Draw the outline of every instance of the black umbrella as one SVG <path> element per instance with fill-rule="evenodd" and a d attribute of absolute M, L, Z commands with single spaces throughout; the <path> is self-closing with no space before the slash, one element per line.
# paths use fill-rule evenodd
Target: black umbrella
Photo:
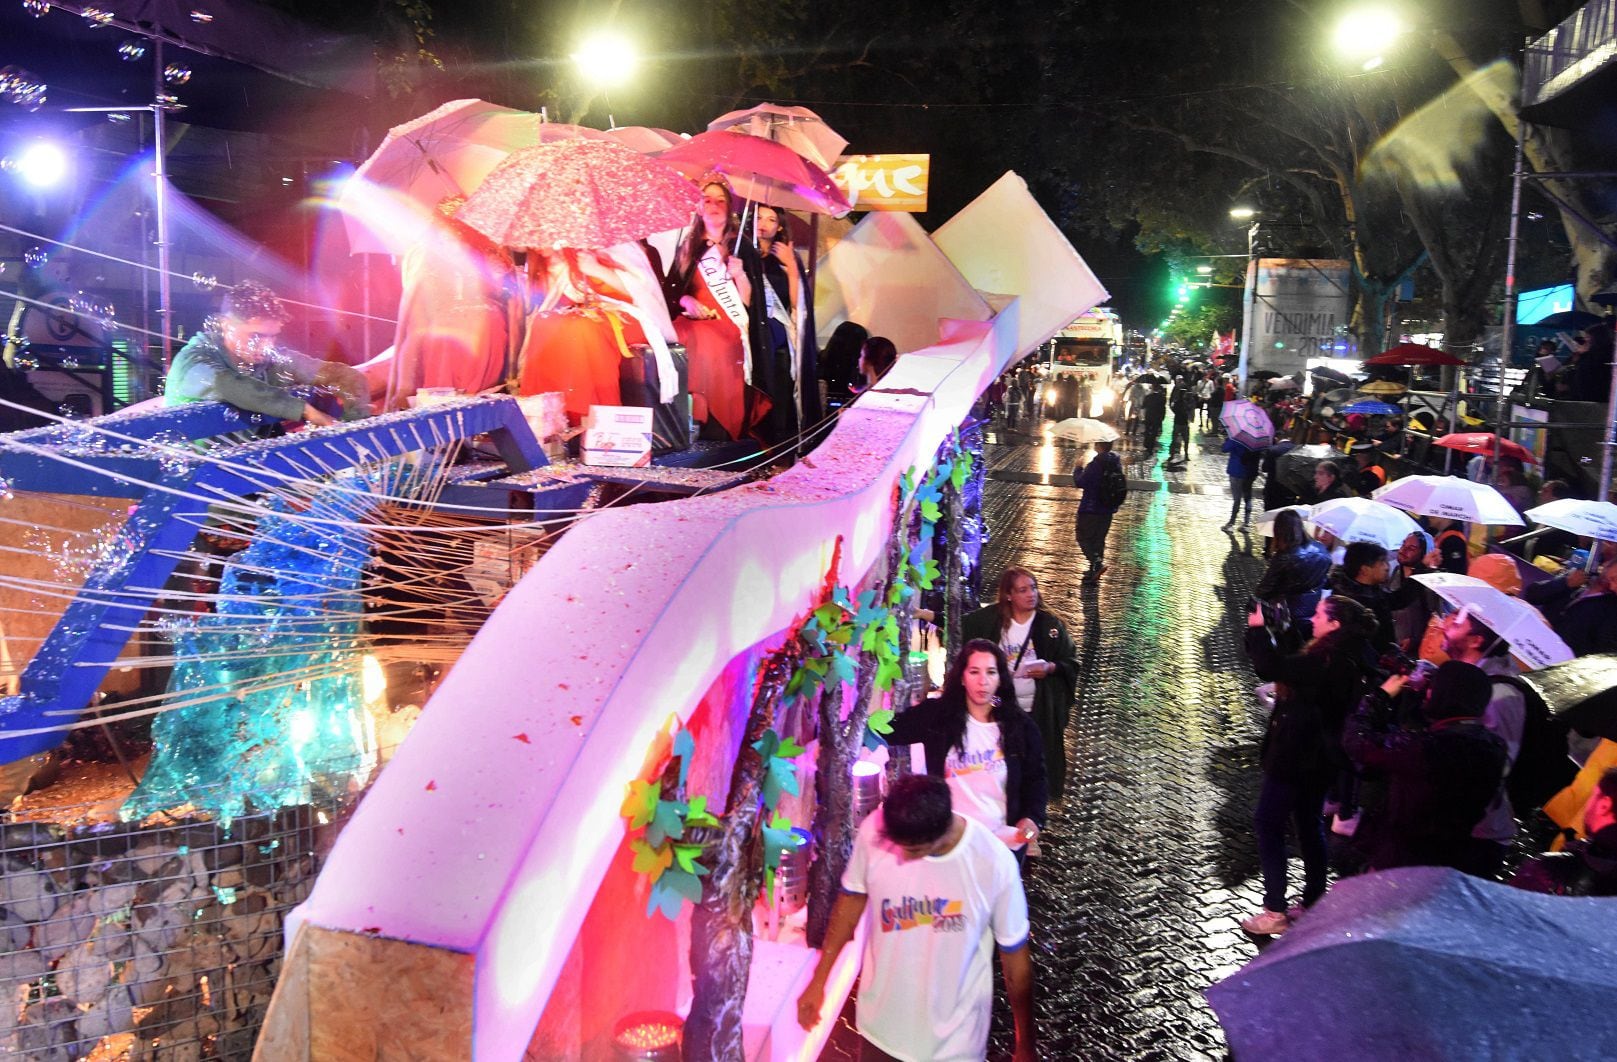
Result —
<path fill-rule="evenodd" d="M 1237 1059 L 1377 1060 L 1498 1058 L 1609 1058 L 1617 1054 L 1617 1030 L 1608 1017 L 1617 980 L 1617 949 L 1610 947 L 1617 900 L 1538 895 L 1438 867 L 1411 867 L 1343 879 L 1288 932 L 1233 975 L 1205 990 Z"/>
<path fill-rule="evenodd" d="M 1282 374 L 1276 371 L 1268 370 L 1257 370 L 1249 373 L 1248 378 L 1254 380 L 1265 380 L 1281 376 Z"/>
<path fill-rule="evenodd" d="M 1327 460 L 1345 460 L 1349 456 L 1333 449 L 1327 444 L 1313 444 L 1296 447 L 1276 459 L 1276 472 L 1282 484 L 1301 497 L 1308 498 L 1314 496 L 1314 469 L 1321 462 Z"/>
<path fill-rule="evenodd" d="M 1533 324 L 1534 326 L 1564 330 L 1578 330 L 1588 328 L 1601 323 L 1603 318 L 1587 311 L 1568 310 L 1551 314 Z"/>
<path fill-rule="evenodd" d="M 1609 289 L 1595 294 L 1590 297 L 1589 301 L 1601 306 L 1606 307 L 1609 311 L 1617 307 L 1617 289 Z"/>
<path fill-rule="evenodd" d="M 1309 370 L 1310 377 L 1317 391 L 1322 391 L 1334 387 L 1349 387 L 1353 385 L 1353 380 L 1345 373 L 1325 367 L 1320 367 Z"/>
<path fill-rule="evenodd" d="M 1617 654 L 1591 654 L 1525 674 L 1521 678 L 1536 690 L 1554 715 L 1582 734 L 1617 740 Z"/>

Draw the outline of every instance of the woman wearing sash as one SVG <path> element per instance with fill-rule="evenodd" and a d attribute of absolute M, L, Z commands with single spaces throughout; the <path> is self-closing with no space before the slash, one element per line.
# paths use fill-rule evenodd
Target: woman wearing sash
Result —
<path fill-rule="evenodd" d="M 754 292 L 747 263 L 757 255 L 755 249 L 745 242 L 737 249 L 738 221 L 733 211 L 734 197 L 726 181 L 716 174 L 701 179 L 702 202 L 680 244 L 664 289 L 677 333 L 687 352 L 689 382 L 694 418 L 704 425 L 703 437 L 739 439 L 747 435 L 770 411 L 769 399 L 746 385 L 752 374 L 749 306 Z"/>

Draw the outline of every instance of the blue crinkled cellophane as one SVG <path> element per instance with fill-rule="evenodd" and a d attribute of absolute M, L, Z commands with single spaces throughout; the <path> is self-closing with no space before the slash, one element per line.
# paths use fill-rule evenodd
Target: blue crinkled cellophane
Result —
<path fill-rule="evenodd" d="M 246 812 L 307 803 L 365 778 L 372 764 L 362 697 L 359 638 L 362 615 L 361 579 L 369 551 L 369 535 L 355 523 L 371 508 L 367 497 L 343 488 L 361 486 L 359 476 L 346 476 L 312 497 L 291 503 L 278 494 L 268 497 L 249 546 L 225 560 L 216 611 L 173 625 L 175 666 L 169 685 L 170 700 L 188 700 L 217 687 L 218 695 L 158 714 L 153 726 L 154 753 L 143 779 L 120 811 L 125 820 L 185 805 L 227 821 Z"/>

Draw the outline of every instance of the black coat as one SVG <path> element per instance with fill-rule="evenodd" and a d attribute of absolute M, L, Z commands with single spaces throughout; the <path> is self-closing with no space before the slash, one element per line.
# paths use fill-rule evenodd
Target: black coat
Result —
<path fill-rule="evenodd" d="M 1277 683 L 1277 697 L 1261 744 L 1260 761 L 1264 773 L 1297 782 L 1328 778 L 1347 763 L 1339 745 L 1343 722 L 1358 700 L 1364 675 L 1363 647 L 1355 640 L 1343 639 L 1294 654 L 1282 654 L 1265 628 L 1246 628 L 1246 650 L 1258 677 Z"/>
<path fill-rule="evenodd" d="M 1254 592 L 1254 597 L 1269 601 L 1283 601 L 1288 605 L 1293 624 L 1309 621 L 1331 570 L 1331 556 L 1318 541 L 1308 540 L 1297 548 L 1274 553 Z"/>
<path fill-rule="evenodd" d="M 1553 629 L 1567 644 L 1577 656 L 1617 652 L 1617 594 L 1606 593 L 1588 594 L 1581 597 L 1567 584 L 1564 576 L 1527 588 L 1523 593 L 1523 599 L 1541 609 Z"/>
<path fill-rule="evenodd" d="M 1383 691 L 1376 689 L 1367 694 L 1343 732 L 1343 748 L 1364 770 L 1384 776 L 1386 800 L 1375 812 L 1368 810 L 1357 834 L 1366 852 L 1371 870 L 1420 865 L 1448 866 L 1464 870 L 1469 864 L 1471 834 L 1498 792 L 1508 762 L 1506 743 L 1475 718 L 1457 718 L 1435 722 L 1425 729 L 1387 729 L 1393 706 Z"/>
<path fill-rule="evenodd" d="M 1024 818 L 1032 819 L 1042 830 L 1046 820 L 1047 790 L 1042 740 L 1037 726 L 1029 714 L 1017 709 L 1013 690 L 1009 698 L 1001 694 L 1002 706 L 997 712 L 1006 767 L 1006 821 L 1013 826 Z M 920 744 L 924 747 L 928 774 L 942 778 L 952 742 L 947 724 L 949 716 L 966 711 L 961 692 L 948 701 L 943 697 L 927 700 L 895 716 L 892 721 L 892 731 L 884 737 L 889 746 Z"/>

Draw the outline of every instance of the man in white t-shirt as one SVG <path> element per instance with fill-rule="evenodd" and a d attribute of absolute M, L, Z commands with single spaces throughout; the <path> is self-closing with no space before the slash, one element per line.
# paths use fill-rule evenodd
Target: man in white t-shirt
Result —
<path fill-rule="evenodd" d="M 898 1059 L 907 1062 L 964 1062 L 986 1058 L 992 1003 L 992 947 L 998 946 L 1016 1032 L 1015 1062 L 1036 1058 L 1026 904 L 1017 864 L 1007 848 L 980 824 L 953 812 L 949 786 L 942 778 L 912 774 L 895 782 L 879 814 L 869 816 L 860 828 L 831 918 L 819 963 L 798 1002 L 799 1022 L 808 1030 L 820 1021 L 827 977 L 840 952 L 868 912 L 857 1013 L 864 1059 Z"/>

